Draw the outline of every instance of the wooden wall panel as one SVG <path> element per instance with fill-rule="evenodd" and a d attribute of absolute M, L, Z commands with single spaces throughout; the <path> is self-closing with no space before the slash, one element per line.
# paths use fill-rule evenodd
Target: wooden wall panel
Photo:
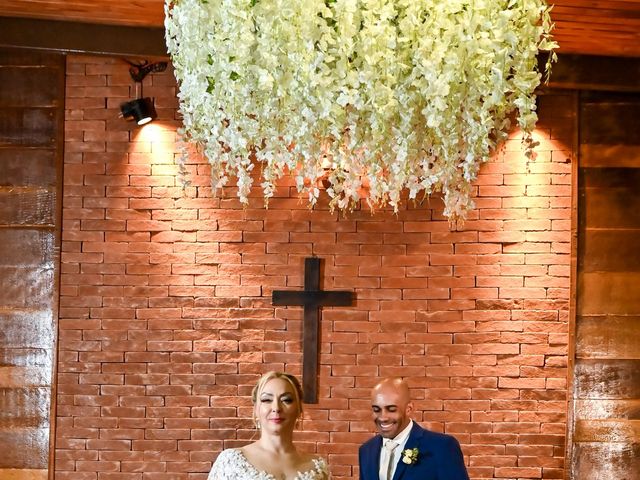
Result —
<path fill-rule="evenodd" d="M 611 360 L 605 359 L 582 359 L 576 362 L 575 373 L 576 379 L 574 391 L 577 399 L 640 399 L 640 359 Z"/>
<path fill-rule="evenodd" d="M 584 253 L 581 265 L 585 272 L 610 271 L 625 271 L 629 268 L 636 270 L 640 270 L 640 257 L 636 255 L 637 245 L 635 244 L 637 239 L 637 233 L 631 229 L 617 230 L 606 229 L 608 230 L 593 230 L 585 233 L 583 238 L 584 242 L 582 246 Z"/>
<path fill-rule="evenodd" d="M 54 397 L 52 375 L 54 367 L 58 293 L 57 274 L 59 261 L 60 227 L 59 184 L 62 158 L 65 59 L 60 55 L 0 50 L 0 212 L 0 276 L 2 283 L 0 290 L 0 453 L 0 478 L 39 480 L 49 477 L 51 421 L 51 402 Z"/>
<path fill-rule="evenodd" d="M 619 144 L 630 145 L 640 145 L 640 129 L 628 127 L 635 124 L 640 114 L 640 105 L 630 104 L 625 101 L 623 94 L 613 97 L 603 92 L 588 99 L 589 103 L 588 108 L 582 109 L 581 140 L 586 145 L 600 144 L 615 145 Z"/>
<path fill-rule="evenodd" d="M 637 477 L 634 472 L 640 471 L 640 444 L 597 442 L 590 443 L 586 442 L 581 442 L 576 445 L 573 468 L 573 478 L 583 480 L 600 480 L 604 479 L 627 480 L 636 480 Z"/>
<path fill-rule="evenodd" d="M 56 152 L 52 149 L 36 149 L 2 148 L 0 151 L 0 163 L 2 166 L 3 174 L 0 180 L 0 186 L 20 185 L 24 186 L 37 185 L 54 187 L 56 183 L 56 171 L 55 158 Z"/>
<path fill-rule="evenodd" d="M 0 146 L 5 145 L 13 146 L 20 145 L 27 147 L 34 147 L 32 146 L 45 147 L 55 145 L 55 141 L 57 133 L 54 116 L 55 112 L 48 108 L 5 107 L 2 109 L 3 114 L 0 118 Z"/>
<path fill-rule="evenodd" d="M 15 187 L 0 192 L 0 223 L 5 224 L 38 225 L 50 225 L 54 222 L 55 210 L 55 200 L 56 192 L 50 188 L 19 187 Z"/>
<path fill-rule="evenodd" d="M 6 430 L 0 431 L 0 443 L 3 447 L 0 459 L 0 472 L 8 467 L 14 470 L 30 470 L 37 469 L 41 470 L 46 468 L 48 457 L 47 449 L 43 449 L 42 446 L 48 444 L 49 428 L 36 429 L 32 428 L 19 428 L 13 427 Z M 22 478 L 17 475 L 13 478 Z"/>
<path fill-rule="evenodd" d="M 571 478 L 582 480 L 609 478 L 633 480 L 638 478 L 640 445 L 640 249 L 637 244 L 640 233 L 640 135 L 635 125 L 640 109 L 640 96 L 633 94 L 590 93 L 582 96 L 580 108 L 580 158 L 578 184 L 578 249 L 576 303 L 575 354 L 573 373 Z"/>
<path fill-rule="evenodd" d="M 31 107 L 34 105 L 56 105 L 59 101 L 58 97 L 57 79 L 58 73 L 55 67 L 49 68 L 37 67 L 26 70 L 29 75 L 25 75 L 25 68 L 22 66 L 6 66 L 0 70 L 0 83 L 3 87 L 0 91 L 0 105 L 10 105 L 16 107 Z"/>
<path fill-rule="evenodd" d="M 635 439 L 640 436 L 640 421 L 634 420 L 630 421 L 626 419 L 622 420 L 596 420 L 590 419 L 588 420 L 581 420 L 576 422 L 575 439 L 576 442 L 602 442 L 635 443 Z"/>
<path fill-rule="evenodd" d="M 599 315 L 603 313 L 610 315 L 619 315 L 640 313 L 640 295 L 637 295 L 640 282 L 640 272 L 612 272 L 585 272 L 578 275 L 578 288 L 587 293 L 578 306 L 578 315 Z"/>
<path fill-rule="evenodd" d="M 49 409 L 45 407 L 50 404 L 51 398 L 51 391 L 48 387 L 32 388 L 28 388 L 4 388 L 0 389 L 0 429 L 37 427 L 44 428 L 48 427 Z"/>
<path fill-rule="evenodd" d="M 634 358 L 637 354 L 637 346 L 640 342 L 640 316 L 628 315 L 594 315 L 592 316 L 582 316 L 576 332 L 576 357 L 581 358 Z"/>
<path fill-rule="evenodd" d="M 581 222 L 586 228 L 583 234 L 589 234 L 599 229 L 605 228 L 612 229 L 631 229 L 632 234 L 640 225 L 640 215 L 636 215 L 640 210 L 640 199 L 637 194 L 640 177 L 638 173 L 638 168 L 586 168 L 581 172 L 580 179 L 583 185 L 583 190 L 581 194 L 581 201 L 585 205 L 580 211 Z M 614 256 L 617 251 L 612 251 L 607 253 Z M 640 146 L 636 147 L 640 152 Z M 580 257 L 586 258 L 586 254 Z"/>
<path fill-rule="evenodd" d="M 635 420 L 640 420 L 640 399 L 636 399 L 621 401 L 597 399 L 579 399 L 574 403 L 576 414 L 582 419 L 596 419 L 621 418 Z"/>
<path fill-rule="evenodd" d="M 582 145 L 580 149 L 580 158 L 581 165 L 585 168 L 606 167 L 610 167 L 614 166 L 632 168 L 640 163 L 640 150 L 637 146 L 615 145 Z"/>

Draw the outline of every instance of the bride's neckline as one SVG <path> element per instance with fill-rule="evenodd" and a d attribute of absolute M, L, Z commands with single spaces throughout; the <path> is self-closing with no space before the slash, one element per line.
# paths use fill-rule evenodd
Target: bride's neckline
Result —
<path fill-rule="evenodd" d="M 251 470 L 260 476 L 264 476 L 271 479 L 278 480 L 286 480 L 286 476 L 283 475 L 279 477 L 275 475 L 263 470 L 259 470 L 252 464 L 249 461 L 244 454 L 241 449 L 236 448 L 232 450 L 238 454 L 242 462 Z M 297 471 L 294 480 L 298 479 L 305 475 L 315 472 L 318 468 L 316 459 L 313 459 L 311 468 L 303 472 Z"/>

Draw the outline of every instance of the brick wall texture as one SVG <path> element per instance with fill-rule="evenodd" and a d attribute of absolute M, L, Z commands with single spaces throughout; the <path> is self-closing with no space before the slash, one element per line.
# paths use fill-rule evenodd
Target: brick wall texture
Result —
<path fill-rule="evenodd" d="M 271 290 L 302 288 L 304 258 L 315 254 L 324 260 L 323 289 L 352 289 L 358 299 L 353 307 L 325 308 L 322 313 L 319 404 L 307 406 L 301 430 L 295 435 L 302 448 L 327 456 L 334 480 L 357 478 L 357 447 L 373 433 L 368 392 L 378 376 L 400 375 L 408 378 L 416 404 L 415 419 L 426 427 L 454 435 L 461 443 L 471 478 L 517 479 L 563 478 L 566 425 L 571 187 L 575 108 L 571 95 L 556 91 L 540 96 L 537 159 L 527 164 L 516 132 L 501 151 L 483 167 L 474 187 L 476 206 L 462 229 L 451 231 L 438 198 L 402 207 L 398 214 L 383 210 L 372 215 L 366 207 L 344 216 L 329 212 L 325 202 L 312 210 L 299 200 L 292 183 L 282 182 L 267 210 L 257 189 L 246 209 L 241 207 L 231 186 L 221 198 L 212 198 L 207 163 L 193 155 L 187 166 L 191 185 L 183 190 L 176 163 L 177 89 L 171 70 L 146 77 L 143 94 L 155 97 L 159 120 L 141 129 L 118 117 L 120 103 L 136 96 L 126 62 L 102 57 L 68 56 L 67 75 L 61 287 L 57 384 L 57 429 L 55 474 L 57 480 L 124 480 L 205 479 L 213 458 L 222 448 L 241 445 L 257 437 L 251 421 L 250 390 L 259 374 L 273 368 L 301 373 L 301 308 L 271 306 Z"/>

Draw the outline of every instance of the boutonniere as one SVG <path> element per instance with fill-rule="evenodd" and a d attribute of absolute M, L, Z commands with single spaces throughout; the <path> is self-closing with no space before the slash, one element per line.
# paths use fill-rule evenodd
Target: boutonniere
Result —
<path fill-rule="evenodd" d="M 419 452 L 418 448 L 414 448 L 410 449 L 406 449 L 402 451 L 402 462 L 408 465 L 411 465 L 417 462 L 418 458 Z"/>

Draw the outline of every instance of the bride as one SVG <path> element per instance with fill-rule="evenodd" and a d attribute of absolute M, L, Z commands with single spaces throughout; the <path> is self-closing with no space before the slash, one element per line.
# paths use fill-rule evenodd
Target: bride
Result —
<path fill-rule="evenodd" d="M 292 375 L 280 372 L 271 371 L 261 377 L 253 390 L 252 397 L 256 426 L 260 433 L 260 439 L 239 449 L 227 449 L 222 451 L 214 463 L 207 480 L 327 480 L 329 476 L 327 464 L 323 458 L 297 451 L 293 443 L 293 432 L 296 422 L 302 413 L 302 391 L 299 381 Z"/>

